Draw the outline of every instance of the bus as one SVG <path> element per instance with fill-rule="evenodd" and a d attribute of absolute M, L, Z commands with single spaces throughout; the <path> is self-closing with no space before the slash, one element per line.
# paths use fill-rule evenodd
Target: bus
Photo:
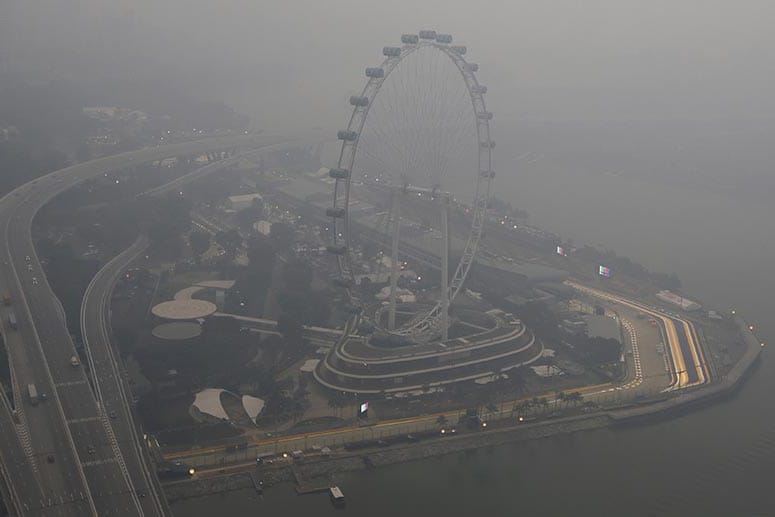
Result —
<path fill-rule="evenodd" d="M 38 393 L 36 387 L 34 383 L 31 383 L 27 385 L 28 390 L 28 394 L 31 405 L 35 406 L 38 404 L 39 400 Z"/>

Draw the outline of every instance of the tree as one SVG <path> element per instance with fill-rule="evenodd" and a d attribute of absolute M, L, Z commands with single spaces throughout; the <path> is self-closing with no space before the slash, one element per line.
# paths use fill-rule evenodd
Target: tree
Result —
<path fill-rule="evenodd" d="M 240 227 L 247 229 L 251 228 L 254 223 L 262 218 L 264 209 L 264 205 L 262 200 L 256 197 L 252 202 L 250 207 L 241 210 L 236 214 L 236 218 Z"/>
<path fill-rule="evenodd" d="M 170 196 L 163 202 L 149 200 L 145 207 L 145 218 L 148 235 L 155 245 L 164 248 L 174 257 L 179 256 L 181 235 L 189 230 L 191 225 L 191 219 L 190 214 L 191 204 L 189 199 L 179 196 Z"/>
<path fill-rule="evenodd" d="M 583 400 L 583 396 L 580 391 L 575 391 L 573 392 L 572 392 L 568 395 L 567 400 L 575 406 L 579 405 Z"/>
<path fill-rule="evenodd" d="M 210 248 L 211 244 L 211 235 L 204 231 L 198 231 L 192 231 L 189 235 L 189 240 L 192 252 L 198 256 L 200 256 L 204 253 Z"/>
<path fill-rule="evenodd" d="M 346 407 L 350 404 L 350 400 L 345 392 L 335 392 L 328 400 L 328 406 L 335 410 L 335 415 L 341 418 L 341 412 L 340 410 Z"/>
<path fill-rule="evenodd" d="M 254 271 L 258 271 L 271 272 L 274 267 L 276 255 L 276 250 L 273 241 L 268 237 L 261 235 L 254 235 L 247 241 L 247 254 L 250 264 L 250 268 Z"/>
<path fill-rule="evenodd" d="M 532 329 L 537 336 L 548 341 L 556 341 L 558 337 L 558 319 L 555 313 L 544 303 L 540 302 L 529 302 L 523 305 L 519 310 L 519 314 L 528 327 Z"/>
<path fill-rule="evenodd" d="M 232 228 L 230 230 L 218 232 L 215 236 L 215 240 L 224 250 L 230 260 L 234 258 L 239 247 L 242 243 L 242 239 L 237 230 Z"/>
<path fill-rule="evenodd" d="M 295 239 L 293 227 L 286 223 L 277 222 L 279 223 L 273 223 L 270 232 L 270 237 L 273 241 L 278 251 L 285 252 L 283 251 L 288 251 L 293 244 Z"/>
<path fill-rule="evenodd" d="M 557 406 L 561 401 L 564 405 L 567 401 L 567 396 L 565 392 L 563 391 L 558 391 L 557 393 L 556 391 L 555 405 Z"/>
<path fill-rule="evenodd" d="M 303 329 L 302 322 L 297 313 L 289 312 L 284 312 L 277 318 L 277 329 L 282 335 L 285 341 L 288 355 L 293 355 L 299 351 L 303 343 Z"/>
<path fill-rule="evenodd" d="M 286 263 L 283 270 L 283 281 L 286 287 L 290 290 L 305 293 L 309 291 L 313 277 L 313 273 L 308 263 L 304 260 L 299 258 L 295 258 Z"/>

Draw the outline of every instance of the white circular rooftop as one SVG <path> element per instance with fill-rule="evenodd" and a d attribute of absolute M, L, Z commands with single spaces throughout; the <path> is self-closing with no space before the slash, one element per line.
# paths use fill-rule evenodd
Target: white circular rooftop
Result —
<path fill-rule="evenodd" d="M 197 322 L 181 321 L 174 321 L 176 322 L 164 323 L 155 327 L 152 331 L 153 336 L 166 340 L 182 340 L 191 339 L 199 336 L 202 332 L 201 326 Z"/>
<path fill-rule="evenodd" d="M 182 299 L 180 300 L 174 300 L 160 303 L 152 308 L 152 313 L 156 316 L 160 318 L 172 320 L 191 320 L 206 317 L 214 313 L 217 309 L 216 305 L 208 301 L 193 299 Z"/>

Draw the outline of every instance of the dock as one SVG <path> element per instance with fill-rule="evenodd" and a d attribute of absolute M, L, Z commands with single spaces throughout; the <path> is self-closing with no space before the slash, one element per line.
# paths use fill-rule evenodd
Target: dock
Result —
<path fill-rule="evenodd" d="M 304 495 L 324 492 L 328 492 L 330 488 L 328 484 L 322 485 L 310 485 L 308 481 L 304 477 L 297 465 L 292 462 L 291 468 L 296 484 L 295 488 L 297 495 Z"/>

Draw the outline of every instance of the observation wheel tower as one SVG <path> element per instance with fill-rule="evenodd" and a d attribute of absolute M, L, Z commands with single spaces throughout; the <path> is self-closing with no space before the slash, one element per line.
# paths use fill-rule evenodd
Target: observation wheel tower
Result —
<path fill-rule="evenodd" d="M 387 332 L 419 342 L 447 339 L 449 305 L 461 291 L 475 258 L 483 232 L 494 173 L 490 123 L 493 117 L 484 104 L 487 88 L 477 80 L 478 64 L 466 60 L 467 47 L 452 44 L 452 35 L 423 30 L 416 34 L 402 34 L 400 46 L 387 46 L 382 49 L 383 60 L 379 65 L 365 69 L 366 83 L 360 93 L 349 98 L 352 111 L 347 128 L 337 132 L 341 145 L 337 167 L 328 172 L 333 181 L 333 200 L 326 213 L 332 219 L 329 252 L 336 257 L 339 275 L 335 283 L 345 289 L 357 319 L 363 306 L 354 287 L 359 264 L 354 248 L 354 227 L 361 216 L 356 191 L 362 188 L 380 188 L 392 201 L 388 217 L 393 230 L 392 239 L 389 313 L 386 326 L 375 320 Z M 397 267 L 400 250 L 400 207 L 410 195 L 415 203 L 426 201 L 438 216 L 440 231 L 438 246 L 441 273 L 437 301 L 397 326 L 395 320 Z M 468 228 L 464 242 L 456 252 L 456 264 L 450 264 L 449 215 L 451 209 L 463 214 Z M 346 325 L 346 332 L 355 330 L 355 323 Z"/>

